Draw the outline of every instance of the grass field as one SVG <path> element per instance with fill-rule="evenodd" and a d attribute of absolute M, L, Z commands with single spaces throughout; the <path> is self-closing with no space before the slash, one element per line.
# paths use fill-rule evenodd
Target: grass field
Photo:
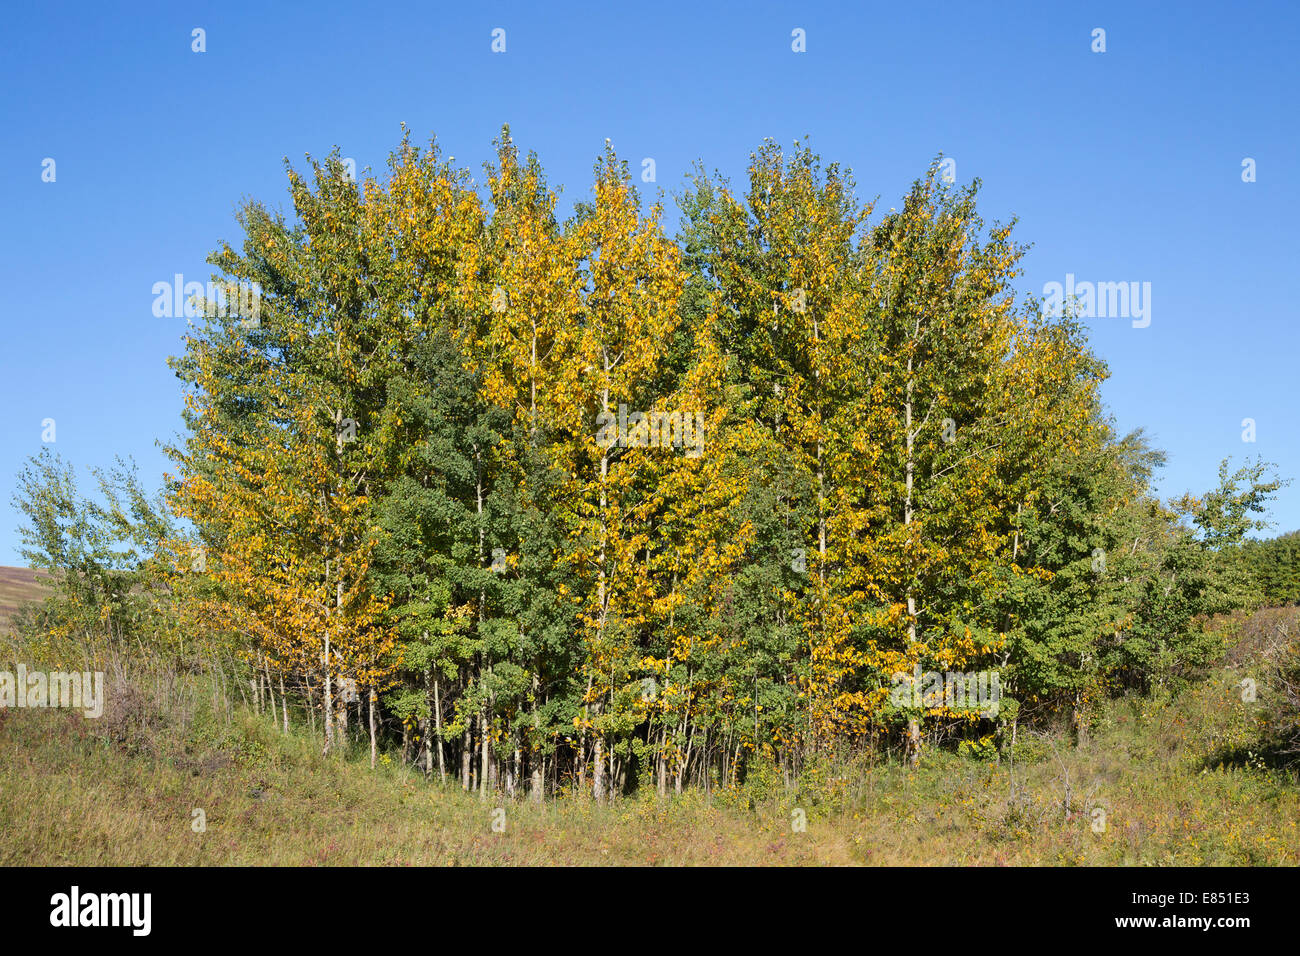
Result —
<path fill-rule="evenodd" d="M 1014 761 L 979 759 L 933 750 L 915 773 L 887 762 L 810 777 L 799 792 L 787 793 L 773 780 L 752 779 L 739 790 L 665 798 L 634 796 L 605 807 L 571 796 L 540 806 L 493 796 L 486 803 L 454 786 L 444 787 L 385 758 L 374 772 L 362 755 L 321 757 L 316 739 L 278 732 L 269 719 L 241 710 L 215 716 L 202 690 L 138 677 L 114 689 L 106 715 L 98 721 L 61 711 L 0 710 L 0 864 L 873 864 L 1300 865 L 1300 785 L 1260 744 L 1260 705 L 1242 703 L 1238 682 L 1257 668 L 1254 646 L 1246 639 L 1207 681 L 1174 699 L 1122 699 L 1104 704 L 1087 745 L 1076 749 L 1058 737 L 1022 734 Z M 1260 633 L 1290 611 L 1253 622 Z M 801 812 L 808 824 L 801 833 L 791 825 Z M 205 831 L 196 833 L 196 810 L 203 810 Z"/>

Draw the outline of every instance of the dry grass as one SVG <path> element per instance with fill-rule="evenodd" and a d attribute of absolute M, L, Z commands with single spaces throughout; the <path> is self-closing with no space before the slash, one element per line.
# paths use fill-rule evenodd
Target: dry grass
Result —
<path fill-rule="evenodd" d="M 1110 731 L 1082 752 L 1039 741 L 1025 748 L 1017 768 L 938 754 L 915 775 L 896 767 L 877 767 L 840 780 L 828 797 L 751 800 L 742 792 L 706 799 L 699 792 L 671 800 L 629 799 L 607 809 L 572 797 L 538 807 L 525 802 L 505 802 L 505 831 L 492 832 L 493 812 L 499 804 L 425 782 L 419 775 L 393 765 L 371 772 L 363 760 L 321 759 L 311 742 L 279 736 L 255 716 L 243 714 L 217 748 L 160 756 L 122 734 L 107 741 L 94 723 L 70 714 L 11 711 L 0 716 L 0 746 L 9 757 L 0 776 L 0 864 L 766 864 L 1300 864 L 1300 789 L 1285 774 L 1261 765 L 1206 767 L 1226 741 L 1220 725 L 1149 703 L 1117 708 Z M 790 813 L 798 805 L 808 816 L 807 832 L 793 832 Z M 204 809 L 208 829 L 199 835 L 190 828 L 194 808 Z M 1236 689 L 1225 681 L 1202 688 L 1207 699 Z M 1106 832 L 1093 833 L 1092 809 L 1106 810 Z"/>
<path fill-rule="evenodd" d="M 0 710 L 0 864 L 136 865 L 385 864 L 803 865 L 812 864 L 1148 865 L 1300 865 L 1300 780 L 1271 757 L 1265 744 L 1266 686 L 1258 704 L 1243 703 L 1238 681 L 1258 666 L 1256 653 L 1231 654 L 1214 677 L 1174 700 L 1128 699 L 1106 705 L 1088 745 L 1078 750 L 1054 737 L 1022 734 L 1015 761 L 992 762 L 935 751 L 915 773 L 890 763 L 810 777 L 799 792 L 787 794 L 770 780 L 753 779 L 740 791 L 657 800 L 653 795 L 625 799 L 608 808 L 570 797 L 541 806 L 495 798 L 485 803 L 453 786 L 442 787 L 393 762 L 371 771 L 363 758 L 320 757 L 316 740 L 279 734 L 269 720 L 244 712 L 214 715 L 205 689 L 142 677 L 114 689 L 104 719 L 90 722 L 73 713 Z M 192 830 L 193 810 L 206 813 L 206 833 Z M 794 810 L 807 814 L 806 833 L 791 827 Z M 504 832 L 492 830 L 496 808 L 504 809 Z M 1098 808 L 1105 812 L 1105 827 L 1093 832 Z"/>

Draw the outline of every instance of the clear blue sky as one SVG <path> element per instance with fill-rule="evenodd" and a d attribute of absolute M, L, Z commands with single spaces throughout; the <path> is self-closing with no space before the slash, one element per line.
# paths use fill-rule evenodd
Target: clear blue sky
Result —
<path fill-rule="evenodd" d="M 985 219 L 1019 218 L 1019 240 L 1033 243 L 1020 284 L 1026 294 L 1063 279 L 1151 282 L 1151 324 L 1138 330 L 1122 318 L 1091 319 L 1092 341 L 1113 372 L 1104 394 L 1122 429 L 1145 425 L 1170 455 L 1163 492 L 1209 488 L 1221 457 L 1264 456 L 1287 477 L 1300 477 L 1297 377 L 1300 325 L 1294 281 L 1300 261 L 1300 138 L 1297 134 L 1299 5 L 1291 3 L 925 3 L 921 4 L 593 3 L 359 3 L 267 4 L 10 5 L 0 40 L 0 192 L 4 213 L 0 242 L 0 564 L 20 563 L 10 495 L 24 458 L 41 450 L 42 418 L 57 420 L 55 449 L 78 466 L 106 464 L 118 453 L 133 455 L 150 483 L 159 481 L 166 464 L 156 443 L 180 429 L 180 387 L 164 363 L 179 347 L 185 321 L 152 316 L 154 282 L 209 279 L 205 258 L 221 239 L 240 239 L 232 213 L 242 196 L 286 202 L 283 160 L 340 151 L 380 171 L 404 120 L 422 142 L 435 133 L 446 152 L 478 171 L 504 121 L 521 147 L 537 150 L 566 207 L 583 194 L 606 136 L 637 171 L 643 156 L 656 159 L 659 188 L 675 191 L 693 159 L 737 177 L 764 136 L 787 143 L 807 135 L 822 156 L 853 168 L 861 196 L 891 206 L 939 151 L 956 159 L 958 182 L 980 176 Z M 1300 482 L 1282 493 L 1271 515 L 1278 531 L 1300 528 Z M 491 52 L 491 30 L 506 29 L 506 53 Z M 806 30 L 807 53 L 791 52 L 794 28 Z M 206 30 L 206 53 L 190 51 L 195 27 Z M 1241 421 L 1257 421 L 1257 442 L 1243 443 Z M 1257 162 L 1257 182 L 1241 182 L 1245 157 Z M 56 160 L 56 182 L 41 182 L 44 158 Z M 1106 30 L 1106 53 L 1091 52 L 1096 27 Z"/>

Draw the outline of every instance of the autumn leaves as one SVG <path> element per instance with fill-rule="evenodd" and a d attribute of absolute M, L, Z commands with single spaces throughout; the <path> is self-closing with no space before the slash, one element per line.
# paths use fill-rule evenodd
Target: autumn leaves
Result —
<path fill-rule="evenodd" d="M 1010 286 L 1018 254 L 1006 228 L 983 229 L 972 194 L 922 179 L 899 211 L 872 225 L 846 174 L 800 149 L 787 156 L 770 144 L 755 154 L 744 193 L 700 174 L 682 197 L 679 237 L 666 235 L 661 206 L 645 207 L 612 149 L 597 161 L 592 194 L 562 223 L 535 157 L 521 158 L 505 130 L 482 195 L 463 172 L 404 141 L 385 179 L 353 183 L 334 159 L 313 166 L 314 183 L 291 173 L 292 222 L 250 203 L 243 249 L 222 248 L 212 260 L 226 275 L 262 288 L 261 319 L 255 330 L 213 315 L 174 365 L 192 385 L 174 502 L 208 547 L 212 616 L 280 671 L 303 706 L 320 713 L 332 740 L 339 680 L 356 681 L 374 736 L 400 730 L 408 755 L 479 790 L 576 785 L 603 798 L 641 775 L 660 788 L 736 778 L 756 753 L 792 769 L 811 751 L 913 728 L 911 747 L 944 711 L 891 705 L 890 674 L 987 664 L 1012 622 L 998 596 L 1029 568 L 1015 545 L 1017 513 L 1036 496 L 1041 463 L 1096 438 L 1093 364 L 1065 327 L 1015 308 Z M 342 421 L 355 424 L 354 441 L 338 439 Z"/>

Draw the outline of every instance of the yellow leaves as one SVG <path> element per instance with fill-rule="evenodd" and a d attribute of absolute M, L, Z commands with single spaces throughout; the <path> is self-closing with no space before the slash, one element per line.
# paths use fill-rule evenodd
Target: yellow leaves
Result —
<path fill-rule="evenodd" d="M 200 388 L 185 400 L 197 424 L 177 494 L 188 517 L 224 532 L 211 560 L 230 621 L 286 666 L 316 667 L 326 636 L 339 654 L 338 668 L 382 683 L 395 639 L 380 623 L 393 598 L 369 596 L 363 587 L 379 537 L 372 499 L 385 476 L 367 473 L 377 446 L 408 469 L 425 412 L 394 403 L 371 409 L 358 444 L 336 451 L 333 431 L 339 395 L 368 389 L 408 359 L 411 344 L 435 331 L 449 337 L 484 399 L 506 423 L 489 463 L 529 507 L 544 504 L 557 528 L 553 601 L 591 703 L 649 673 L 666 682 L 655 704 L 629 705 L 678 725 L 746 708 L 769 719 L 768 691 L 798 693 L 798 726 L 772 729 L 779 741 L 872 731 L 887 703 L 889 674 L 919 665 L 953 667 L 987 650 L 1006 581 L 1050 579 L 1050 571 L 1008 561 L 1015 505 L 1032 505 L 1035 470 L 1099 442 L 1075 346 L 1015 311 L 1004 280 L 1016 256 L 995 242 L 976 248 L 972 223 L 918 189 L 884 234 L 872 235 L 843 178 L 820 172 L 809 156 L 765 147 L 751 163 L 748 197 L 720 188 L 699 221 L 714 234 L 705 301 L 682 301 L 694 277 L 663 227 L 661 208 L 645 211 L 612 151 L 602 157 L 583 213 L 567 227 L 555 221 L 556 196 L 506 139 L 482 199 L 430 155 L 404 149 L 388 183 L 365 182 L 365 203 L 330 205 L 292 179 L 307 242 L 268 228 L 253 240 L 293 287 L 328 290 L 306 306 L 278 303 L 275 336 L 304 361 L 285 368 L 250 345 L 196 341 L 191 349 Z M 622 405 L 635 412 L 699 411 L 707 450 L 697 458 L 669 448 L 602 448 L 592 418 Z M 773 630 L 785 643 L 761 693 L 746 681 L 760 641 Z M 275 409 L 247 433 L 227 426 L 231 398 Z M 382 263 L 379 319 L 368 330 L 360 314 L 374 306 L 358 257 Z M 479 613 L 473 600 L 446 612 L 470 634 Z M 797 577 L 782 550 L 796 544 L 805 551 Z M 548 471 L 543 483 L 524 459 L 534 447 Z M 512 585 L 529 564 L 507 548 Z M 228 391 L 241 374 L 257 380 L 244 395 Z M 951 415 L 956 437 L 940 437 L 937 424 Z"/>

